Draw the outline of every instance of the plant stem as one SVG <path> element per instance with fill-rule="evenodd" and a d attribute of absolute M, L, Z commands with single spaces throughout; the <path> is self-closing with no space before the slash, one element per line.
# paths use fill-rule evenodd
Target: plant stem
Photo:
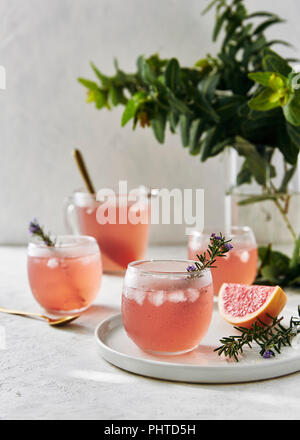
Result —
<path fill-rule="evenodd" d="M 288 211 L 288 207 L 290 199 L 290 197 L 287 193 L 286 197 L 287 197 L 285 201 L 285 208 L 282 207 L 278 199 L 277 198 L 273 199 L 274 202 L 280 212 L 285 223 L 288 229 L 291 234 L 294 241 L 295 243 L 297 239 L 297 236 L 291 224 L 287 215 Z M 271 189 L 269 189 L 270 192 L 275 194 L 278 192 L 271 180 L 270 183 Z"/>
<path fill-rule="evenodd" d="M 295 232 L 288 218 L 286 210 L 283 208 L 278 200 L 279 199 L 274 199 L 274 202 L 277 207 L 279 210 L 286 225 L 288 229 L 291 234 L 294 241 L 298 240 Z"/>
<path fill-rule="evenodd" d="M 292 236 L 294 241 L 298 240 L 295 232 L 284 210 L 281 206 L 279 202 L 275 199 L 274 201 L 276 205 L 280 211 L 288 229 L 290 232 Z"/>

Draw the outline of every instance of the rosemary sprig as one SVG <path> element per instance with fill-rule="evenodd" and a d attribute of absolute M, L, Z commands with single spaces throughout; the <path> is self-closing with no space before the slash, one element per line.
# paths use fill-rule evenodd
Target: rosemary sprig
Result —
<path fill-rule="evenodd" d="M 291 318 L 289 327 L 285 327 L 281 324 L 282 318 L 268 316 L 272 319 L 272 323 L 268 325 L 258 319 L 250 329 L 241 326 L 239 327 L 233 327 L 241 334 L 233 336 L 223 337 L 220 341 L 222 345 L 214 350 L 219 356 L 224 353 L 225 357 L 234 358 L 238 363 L 239 359 L 239 356 L 243 354 L 244 347 L 247 346 L 252 349 L 255 342 L 260 348 L 260 355 L 264 358 L 269 358 L 281 353 L 282 346 L 291 346 L 291 341 L 300 331 L 300 306 L 298 306 L 298 317 L 293 317 Z"/>
<path fill-rule="evenodd" d="M 225 257 L 228 252 L 233 249 L 233 246 L 230 244 L 231 240 L 226 240 L 225 236 L 223 236 L 221 232 L 219 236 L 213 233 L 210 238 L 210 242 L 207 249 L 203 254 L 197 255 L 199 262 L 195 262 L 194 265 L 187 266 L 187 271 L 189 272 L 191 277 L 198 277 L 202 276 L 202 271 L 209 268 L 216 268 L 215 263 L 217 257 Z"/>
<path fill-rule="evenodd" d="M 45 233 L 43 229 L 39 224 L 38 220 L 36 219 L 35 219 L 31 221 L 29 225 L 29 232 L 30 232 L 32 236 L 36 236 L 40 238 L 48 247 L 54 247 L 55 245 L 55 240 L 50 239 L 50 235 Z"/>

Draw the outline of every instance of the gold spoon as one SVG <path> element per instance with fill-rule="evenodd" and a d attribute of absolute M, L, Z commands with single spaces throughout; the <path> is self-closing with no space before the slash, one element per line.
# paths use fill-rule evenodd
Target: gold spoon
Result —
<path fill-rule="evenodd" d="M 90 177 L 85 163 L 81 152 L 77 149 L 73 150 L 73 155 L 76 163 L 87 188 L 89 193 L 94 195 L 96 192 L 93 184 Z"/>
<path fill-rule="evenodd" d="M 81 315 L 76 315 L 63 317 L 59 318 L 50 318 L 44 315 L 30 312 L 25 312 L 13 310 L 11 310 L 0 307 L 0 312 L 15 315 L 21 316 L 28 317 L 40 318 L 46 320 L 50 326 L 57 327 L 64 326 L 68 324 L 78 318 Z"/>

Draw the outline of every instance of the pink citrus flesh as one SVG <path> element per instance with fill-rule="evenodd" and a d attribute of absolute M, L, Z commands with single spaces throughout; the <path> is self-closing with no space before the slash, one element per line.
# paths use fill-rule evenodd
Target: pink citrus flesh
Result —
<path fill-rule="evenodd" d="M 224 319 L 231 324 L 237 326 L 242 326 L 247 328 L 251 328 L 255 321 L 259 320 L 267 324 L 273 321 L 271 317 L 277 317 L 284 307 L 287 301 L 287 297 L 284 291 L 278 286 L 272 286 L 248 285 L 229 283 L 224 283 L 220 290 L 218 300 L 219 312 Z"/>

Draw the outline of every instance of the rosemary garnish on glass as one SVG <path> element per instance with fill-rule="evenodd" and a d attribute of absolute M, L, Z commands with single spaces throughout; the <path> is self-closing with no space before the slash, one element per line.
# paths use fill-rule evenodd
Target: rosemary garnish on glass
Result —
<path fill-rule="evenodd" d="M 187 271 L 189 272 L 191 277 L 198 277 L 202 276 L 202 271 L 209 268 L 216 268 L 215 263 L 217 257 L 225 257 L 228 252 L 234 247 L 230 244 L 231 240 L 226 240 L 225 236 L 223 236 L 221 232 L 219 236 L 213 233 L 210 238 L 210 242 L 207 249 L 203 254 L 197 255 L 199 262 L 195 262 L 194 265 L 187 266 Z"/>
<path fill-rule="evenodd" d="M 36 236 L 40 238 L 45 244 L 46 246 L 50 247 L 54 247 L 55 245 L 55 240 L 50 239 L 50 235 L 45 233 L 43 229 L 39 224 L 38 220 L 36 219 L 35 219 L 31 221 L 29 225 L 29 232 L 30 232 L 32 236 Z"/>
<path fill-rule="evenodd" d="M 243 348 L 246 346 L 253 349 L 253 343 L 259 344 L 260 350 L 260 354 L 264 359 L 273 357 L 277 354 L 280 354 L 283 346 L 291 346 L 291 341 L 300 331 L 300 306 L 298 306 L 298 317 L 293 317 L 291 318 L 289 327 L 284 327 L 281 323 L 283 317 L 279 318 L 275 318 L 268 316 L 272 319 L 272 323 L 268 325 L 258 319 L 250 329 L 243 327 L 233 327 L 241 334 L 233 336 L 223 337 L 220 341 L 222 345 L 214 350 L 219 355 L 223 354 L 227 357 L 234 358 L 238 363 L 239 359 L 239 355 L 243 355 Z"/>

